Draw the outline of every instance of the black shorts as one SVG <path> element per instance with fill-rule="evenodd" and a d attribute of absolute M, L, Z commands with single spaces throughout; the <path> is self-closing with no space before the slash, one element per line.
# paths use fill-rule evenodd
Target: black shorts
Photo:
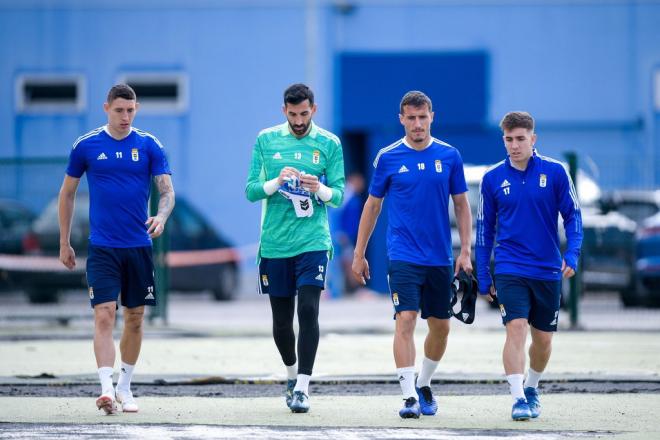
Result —
<path fill-rule="evenodd" d="M 391 261 L 389 266 L 388 281 L 392 302 L 396 313 L 403 311 L 421 311 L 421 317 L 425 319 L 432 317 L 440 319 L 449 319 L 453 314 L 450 303 L 452 298 L 451 283 L 453 279 L 453 272 L 451 266 L 424 266 L 402 261 Z"/>
<path fill-rule="evenodd" d="M 561 290 L 561 281 L 540 280 L 527 278 L 514 275 L 501 274 L 495 276 L 495 283 L 503 324 L 515 319 L 521 318 L 526 319 L 536 329 L 547 332 L 556 332 L 559 314 Z"/>
<path fill-rule="evenodd" d="M 290 258 L 261 258 L 259 265 L 259 292 L 265 294 L 278 297 L 286 297 L 295 296 L 299 288 L 304 285 L 320 287 L 324 289 L 328 258 L 328 251 L 309 251 Z"/>
<path fill-rule="evenodd" d="M 101 303 L 116 301 L 121 295 L 121 304 L 128 308 L 132 308 L 147 305 L 156 305 L 156 298 L 152 252 L 152 247 L 114 248 L 95 246 L 90 244 L 87 262 L 87 278 L 90 301 L 92 308 Z"/>

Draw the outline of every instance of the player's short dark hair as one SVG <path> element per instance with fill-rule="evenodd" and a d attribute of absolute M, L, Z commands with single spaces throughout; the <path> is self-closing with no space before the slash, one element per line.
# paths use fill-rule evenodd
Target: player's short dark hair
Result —
<path fill-rule="evenodd" d="M 426 105 L 430 113 L 432 110 L 432 103 L 430 99 L 427 95 L 420 91 L 410 91 L 405 94 L 400 103 L 400 114 L 403 115 L 404 113 L 404 106 L 409 105 L 418 108 L 420 108 Z"/>
<path fill-rule="evenodd" d="M 299 104 L 305 100 L 309 100 L 310 107 L 314 104 L 314 93 L 309 87 L 301 83 L 297 83 L 290 86 L 285 90 L 284 95 L 284 105 L 290 104 L 295 105 Z"/>
<path fill-rule="evenodd" d="M 134 90 L 130 86 L 126 84 L 117 84 L 112 87 L 109 91 L 107 97 L 107 103 L 110 104 L 117 98 L 122 98 L 128 100 L 136 100 L 136 94 Z"/>
<path fill-rule="evenodd" d="M 528 112 L 520 111 L 513 111 L 506 114 L 501 121 L 500 124 L 502 131 L 510 131 L 516 128 L 523 128 L 532 131 L 534 131 L 535 122 L 532 116 Z"/>

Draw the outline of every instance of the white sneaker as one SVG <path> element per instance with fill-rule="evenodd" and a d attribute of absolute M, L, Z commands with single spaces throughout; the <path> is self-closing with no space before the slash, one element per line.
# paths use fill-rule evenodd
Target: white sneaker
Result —
<path fill-rule="evenodd" d="M 116 414 L 117 408 L 114 393 L 110 392 L 111 393 L 105 393 L 100 396 L 96 401 L 96 405 L 99 410 L 101 409 L 104 410 L 107 415 Z"/>
<path fill-rule="evenodd" d="M 125 390 L 116 389 L 116 398 L 117 402 L 121 404 L 123 412 L 138 412 L 138 407 L 137 403 L 130 390 L 124 391 Z"/>

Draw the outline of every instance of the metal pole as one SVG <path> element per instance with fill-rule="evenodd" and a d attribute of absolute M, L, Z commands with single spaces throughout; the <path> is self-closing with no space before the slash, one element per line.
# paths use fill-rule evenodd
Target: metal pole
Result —
<path fill-rule="evenodd" d="M 581 295 L 581 257 L 578 261 L 576 274 L 569 279 L 570 291 L 569 301 L 570 319 L 570 329 L 579 329 L 579 298 Z M 565 156 L 569 166 L 569 172 L 577 192 L 577 154 L 574 152 L 566 152 Z"/>
<path fill-rule="evenodd" d="M 166 326 L 168 322 L 167 309 L 169 289 L 169 269 L 166 264 L 166 255 L 169 248 L 169 237 L 168 228 L 166 227 L 162 235 L 153 241 L 154 274 L 155 282 L 155 289 L 157 296 L 157 302 L 156 306 L 152 307 L 149 317 L 149 321 L 152 322 L 157 318 L 161 318 L 163 322 Z M 154 183 L 152 184 L 150 202 L 150 211 L 153 215 L 157 212 L 159 200 L 158 191 Z"/>

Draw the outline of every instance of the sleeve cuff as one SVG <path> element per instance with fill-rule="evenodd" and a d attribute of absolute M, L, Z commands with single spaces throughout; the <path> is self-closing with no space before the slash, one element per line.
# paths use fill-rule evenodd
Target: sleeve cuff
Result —
<path fill-rule="evenodd" d="M 478 286 L 478 290 L 480 294 L 485 295 L 490 293 L 491 285 L 492 287 L 493 283 L 492 277 L 487 277 L 489 278 L 479 279 L 479 277 L 477 282 Z"/>
<path fill-rule="evenodd" d="M 280 185 L 278 183 L 278 178 L 275 178 L 268 181 L 263 184 L 263 189 L 265 193 L 269 196 L 275 193 L 278 189 Z"/>
<path fill-rule="evenodd" d="M 324 202 L 329 202 L 332 198 L 332 190 L 328 187 L 322 183 L 319 183 L 319 188 L 316 194 L 319 198 L 321 200 Z"/>

